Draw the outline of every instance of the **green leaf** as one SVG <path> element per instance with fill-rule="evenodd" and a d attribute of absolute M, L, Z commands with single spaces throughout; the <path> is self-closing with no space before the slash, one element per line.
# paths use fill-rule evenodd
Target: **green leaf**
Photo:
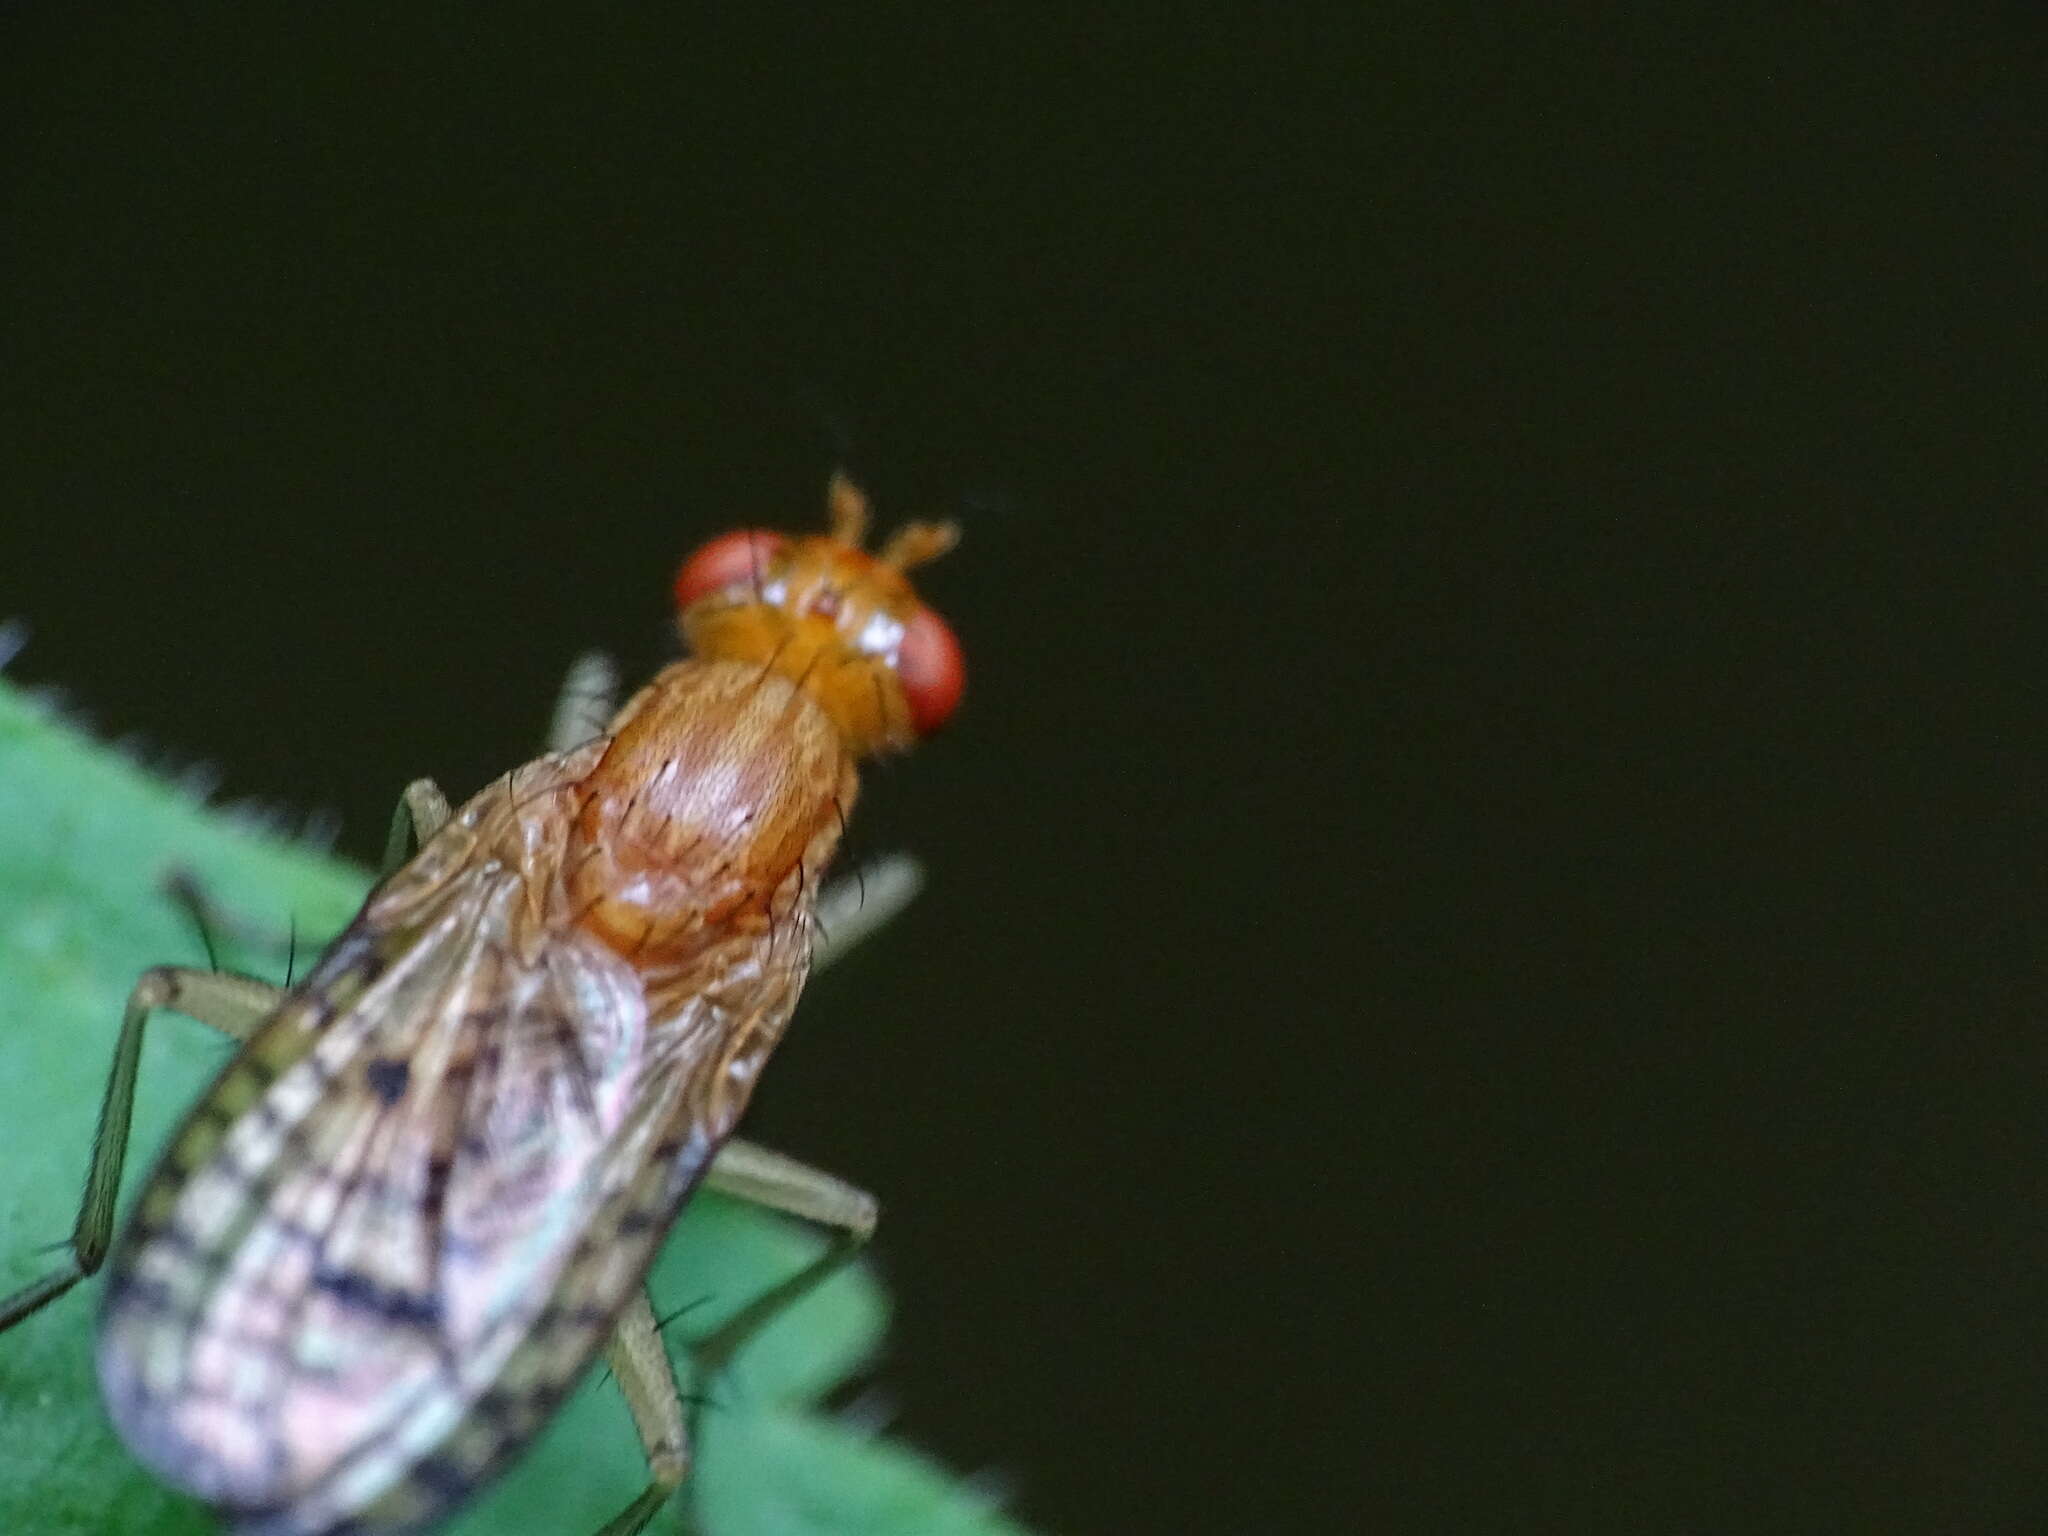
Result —
<path fill-rule="evenodd" d="M 50 1248 L 70 1233 L 121 1008 L 137 974 L 152 963 L 205 964 L 193 928 L 163 888 L 167 873 L 189 869 L 226 910 L 316 936 L 340 930 L 368 888 L 366 872 L 221 815 L 76 732 L 49 708 L 0 681 L 0 1295 L 35 1278 L 57 1260 Z M 874 1357 L 887 1304 L 869 1273 L 847 1268 L 764 1328 L 717 1379 L 691 1385 L 703 1398 L 697 1476 L 651 1529 L 680 1532 L 686 1507 L 705 1536 L 807 1536 L 824 1531 L 925 1536 L 1022 1536 L 1022 1530 L 921 1457 L 832 1417 L 815 1404 Z M 0 1338 L 0 1531 L 22 1536 L 118 1531 L 156 1536 L 217 1529 L 204 1509 L 157 1484 L 129 1457 L 104 1422 L 90 1360 L 96 1282 L 89 1280 Z M 622 1396 L 602 1368 L 594 1369 L 528 1457 L 450 1525 L 455 1533 L 592 1533 L 644 1487 L 645 1468 Z M 669 1337 L 696 1335 L 802 1266 L 824 1239 L 794 1225 L 707 1194 L 693 1202 L 654 1269 L 656 1310 L 684 1309 Z M 145 1042 L 124 1202 L 179 1113 L 226 1057 L 229 1046 L 198 1023 L 161 1014 Z M 222 962 L 261 972 L 276 962 L 228 946 Z"/>

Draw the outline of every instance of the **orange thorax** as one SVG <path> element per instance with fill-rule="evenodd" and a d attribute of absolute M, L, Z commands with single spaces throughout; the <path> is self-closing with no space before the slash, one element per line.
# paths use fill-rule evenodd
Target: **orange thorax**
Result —
<path fill-rule="evenodd" d="M 759 666 L 730 660 L 685 660 L 664 670 L 621 711 L 609 747 L 587 779 L 564 862 L 566 892 L 580 925 L 637 964 L 683 962 L 717 939 L 761 931 L 806 912 L 858 788 L 853 759 L 831 717 L 797 683 Z"/>

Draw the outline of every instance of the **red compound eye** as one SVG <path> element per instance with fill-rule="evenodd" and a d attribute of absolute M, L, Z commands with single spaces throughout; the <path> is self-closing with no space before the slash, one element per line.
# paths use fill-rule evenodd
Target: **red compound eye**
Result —
<path fill-rule="evenodd" d="M 715 538 L 698 549 L 680 568 L 675 579 L 674 592 L 678 608 L 686 607 L 708 594 L 736 585 L 758 583 L 787 541 L 782 534 L 764 530 L 738 530 Z"/>
<path fill-rule="evenodd" d="M 961 647 L 947 623 L 930 609 L 920 606 L 906 624 L 898 655 L 897 672 L 918 736 L 927 736 L 940 728 L 955 710 L 965 688 L 965 663 Z"/>

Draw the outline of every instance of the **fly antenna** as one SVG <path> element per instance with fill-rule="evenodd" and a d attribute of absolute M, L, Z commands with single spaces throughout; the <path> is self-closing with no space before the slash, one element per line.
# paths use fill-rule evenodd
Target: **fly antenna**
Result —
<path fill-rule="evenodd" d="M 902 526 L 890 537 L 876 558 L 878 564 L 900 571 L 906 571 L 935 560 L 953 548 L 959 542 L 960 532 L 958 524 L 946 523 L 913 523 Z"/>
<path fill-rule="evenodd" d="M 856 549 L 862 548 L 869 522 L 869 504 L 866 496 L 843 470 L 835 470 L 827 486 L 827 501 L 830 536 L 835 540 Z"/>

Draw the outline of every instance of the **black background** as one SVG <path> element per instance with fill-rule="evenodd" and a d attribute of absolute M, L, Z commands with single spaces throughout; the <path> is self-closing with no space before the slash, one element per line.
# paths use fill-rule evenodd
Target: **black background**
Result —
<path fill-rule="evenodd" d="M 349 5 L 287 18 L 236 9 L 15 17 L 0 40 L 0 607 L 35 627 L 15 676 L 64 683 L 100 726 L 218 766 L 225 793 L 338 811 L 344 851 L 371 857 L 397 785 L 423 771 L 463 794 L 533 748 L 565 661 L 597 644 L 642 674 L 667 656 L 665 581 L 688 546 L 737 522 L 805 526 L 842 457 L 893 515 L 959 515 L 967 541 L 925 584 L 970 653 L 969 704 L 945 740 L 872 776 L 856 846 L 916 848 L 933 880 L 915 915 L 817 991 L 757 1104 L 755 1132 L 877 1188 L 900 1323 L 885 1377 L 912 1437 L 1013 1483 L 1024 1515 L 1057 1531 L 2034 1529 L 2048 1513 L 2042 763 L 2048 59 L 2038 7 L 1804 7 L 1557 19 L 1438 6 L 1051 24 L 1027 7 L 916 21 L 901 9 L 712 23 L 665 9 L 582 17 Z"/>

